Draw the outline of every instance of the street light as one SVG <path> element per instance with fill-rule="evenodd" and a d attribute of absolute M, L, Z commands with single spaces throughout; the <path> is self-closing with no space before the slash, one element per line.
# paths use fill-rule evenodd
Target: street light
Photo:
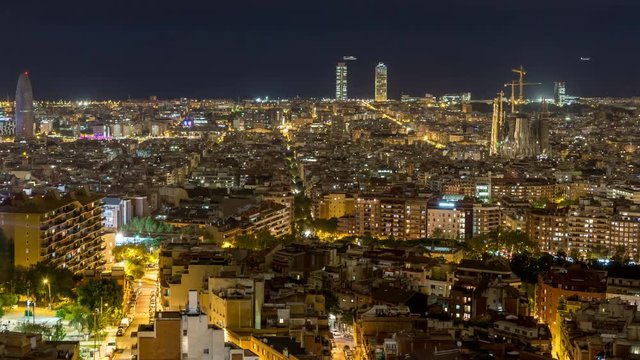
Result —
<path fill-rule="evenodd" d="M 47 285 L 48 289 L 49 301 L 49 308 L 51 311 L 52 307 L 52 302 L 51 289 L 49 280 L 46 277 L 43 281 L 44 284 Z"/>
<path fill-rule="evenodd" d="M 95 308 L 93 313 L 94 325 L 94 360 L 96 357 L 96 351 L 97 353 L 97 358 L 99 359 L 101 354 L 100 353 L 100 347 L 97 345 L 99 341 L 98 336 L 98 324 L 99 318 L 96 317 L 99 313 L 100 309 L 96 308 Z"/>

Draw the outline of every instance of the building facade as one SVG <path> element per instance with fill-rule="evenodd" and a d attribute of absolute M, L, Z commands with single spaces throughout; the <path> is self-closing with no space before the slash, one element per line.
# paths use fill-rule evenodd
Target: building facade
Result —
<path fill-rule="evenodd" d="M 57 267 L 69 269 L 75 273 L 79 273 L 87 269 L 99 269 L 105 264 L 102 256 L 103 242 L 102 236 L 104 231 L 102 219 L 102 204 L 103 196 L 98 194 L 91 194 L 82 191 L 62 196 L 52 191 L 43 196 L 28 198 L 21 195 L 14 197 L 11 204 L 0 207 L 0 228 L 8 239 L 14 243 L 14 265 L 27 267 L 42 261 L 47 262 Z"/>
<path fill-rule="evenodd" d="M 16 90 L 15 105 L 15 133 L 17 138 L 33 137 L 34 133 L 34 117 L 33 94 L 32 87 L 28 72 L 23 72 L 19 77 Z"/>
<path fill-rule="evenodd" d="M 347 66 L 345 62 L 339 62 L 336 67 L 336 100 L 347 100 Z"/>
<path fill-rule="evenodd" d="M 380 62 L 375 68 L 375 102 L 382 102 L 387 101 L 388 97 L 387 96 L 387 67 L 384 63 Z"/>

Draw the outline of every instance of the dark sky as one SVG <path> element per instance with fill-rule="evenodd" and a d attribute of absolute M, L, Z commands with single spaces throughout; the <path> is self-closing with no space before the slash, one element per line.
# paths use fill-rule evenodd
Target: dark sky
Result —
<path fill-rule="evenodd" d="M 557 0 L 551 1 L 513 0 L 439 0 L 366 0 L 173 0 L 115 0 L 53 1 L 5 1 L 0 8 L 0 27 L 2 31 L 2 53 L 0 57 L 0 81 L 6 94 L 12 99 L 19 71 L 30 70 L 35 99 L 136 98 L 149 96 L 215 98 L 255 97 L 334 96 L 334 64 L 344 55 L 355 55 L 359 60 L 349 64 L 349 97 L 373 97 L 373 68 L 380 60 L 388 64 L 390 96 L 398 97 L 403 93 L 415 95 L 471 91 L 474 98 L 489 98 L 513 77 L 509 70 L 521 64 L 530 72 L 527 80 L 543 82 L 544 86 L 531 91 L 538 95 L 551 96 L 553 80 L 566 80 L 568 93 L 585 96 L 621 96 L 640 95 L 640 0 Z M 590 62 L 579 61 L 581 57 L 592 57 Z"/>

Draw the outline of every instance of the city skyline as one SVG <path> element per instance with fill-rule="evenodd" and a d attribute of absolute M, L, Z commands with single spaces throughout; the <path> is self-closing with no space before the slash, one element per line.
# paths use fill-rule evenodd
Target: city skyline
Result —
<path fill-rule="evenodd" d="M 0 85 L 11 95 L 15 74 L 28 70 L 38 79 L 37 99 L 74 99 L 139 98 L 155 95 L 164 98 L 252 98 L 333 97 L 333 72 L 336 61 L 346 53 L 359 58 L 350 71 L 352 98 L 372 98 L 370 68 L 381 60 L 394 70 L 389 80 L 389 98 L 399 98 L 401 94 L 419 95 L 471 91 L 475 98 L 492 98 L 496 85 L 495 80 L 509 74 L 503 69 L 524 64 L 545 85 L 532 91 L 532 96 L 552 97 L 554 81 L 566 81 L 568 93 L 583 96 L 633 96 L 640 74 L 633 66 L 638 54 L 630 45 L 638 29 L 631 17 L 639 5 L 627 0 L 602 9 L 597 1 L 556 3 L 543 1 L 534 6 L 504 3 L 496 9 L 490 5 L 464 2 L 452 9 L 446 4 L 409 1 L 396 4 L 349 1 L 344 3 L 300 4 L 288 1 L 259 2 L 247 1 L 236 4 L 212 5 L 201 1 L 180 7 L 165 1 L 127 5 L 117 2 L 108 8 L 68 1 L 57 5 L 10 4 L 0 16 L 7 31 L 25 23 L 29 29 L 8 40 L 7 47 L 13 49 L 1 62 Z M 317 26 L 306 18 L 311 15 L 338 26 L 340 31 Z M 341 12 L 331 11 L 340 4 Z"/>
<path fill-rule="evenodd" d="M 462 0 L 455 2 L 355 0 L 238 0 L 231 2 L 150 0 L 94 2 L 67 0 L 58 2 L 25 0 L 0 7 L 4 54 L 0 59 L 0 302 L 0 359 L 171 360 L 565 360 L 640 359 L 640 102 L 637 39 L 639 0 L 522 2 Z"/>

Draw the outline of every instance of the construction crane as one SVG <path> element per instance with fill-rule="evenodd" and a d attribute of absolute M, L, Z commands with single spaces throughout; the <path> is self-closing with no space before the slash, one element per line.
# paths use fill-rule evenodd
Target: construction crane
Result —
<path fill-rule="evenodd" d="M 512 69 L 512 73 L 513 72 L 519 75 L 519 96 L 518 101 L 523 104 L 524 99 L 523 90 L 524 80 L 524 76 L 526 72 L 522 65 L 517 69 Z"/>
<path fill-rule="evenodd" d="M 538 82 L 532 83 L 526 83 L 522 82 L 522 77 L 517 85 L 519 88 L 519 96 L 517 100 L 515 98 L 515 89 L 516 85 L 514 80 L 510 83 L 504 84 L 504 87 L 511 87 L 511 95 L 510 99 L 511 105 L 511 113 L 515 112 L 515 108 L 516 102 L 519 106 L 524 103 L 523 88 L 525 86 L 530 86 L 541 85 L 543 84 Z"/>

